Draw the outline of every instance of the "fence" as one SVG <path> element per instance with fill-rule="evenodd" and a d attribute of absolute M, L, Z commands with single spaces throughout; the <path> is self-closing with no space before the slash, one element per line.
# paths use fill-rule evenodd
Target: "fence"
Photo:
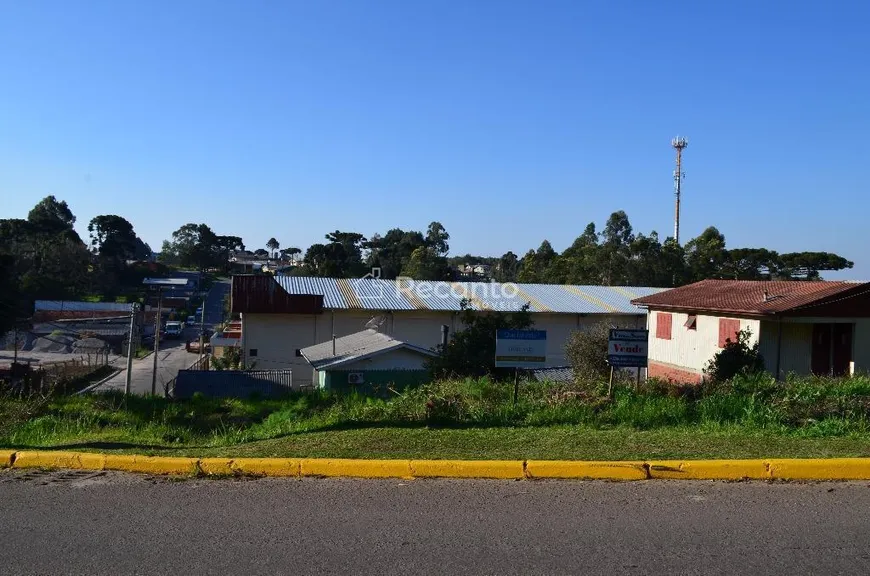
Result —
<path fill-rule="evenodd" d="M 104 354 L 92 354 L 76 359 L 37 365 L 13 364 L 8 370 L 0 370 L 0 390 L 16 396 L 27 396 L 32 394 L 49 395 L 62 394 L 70 392 L 80 385 L 80 381 L 108 365 L 108 357 Z"/>
<path fill-rule="evenodd" d="M 206 355 L 199 359 L 186 369 L 189 371 L 210 371 L 210 355 Z M 175 387 L 178 376 L 177 376 L 164 384 L 164 395 L 168 398 L 174 396 Z M 180 374 L 183 371 L 179 371 Z"/>
<path fill-rule="evenodd" d="M 198 392 L 211 397 L 228 397 L 245 398 L 255 395 L 270 397 L 285 395 L 294 390 L 292 370 L 253 370 L 247 371 L 225 370 L 212 371 L 200 370 L 180 370 L 170 391 L 171 396 L 177 398 L 188 398 Z"/>

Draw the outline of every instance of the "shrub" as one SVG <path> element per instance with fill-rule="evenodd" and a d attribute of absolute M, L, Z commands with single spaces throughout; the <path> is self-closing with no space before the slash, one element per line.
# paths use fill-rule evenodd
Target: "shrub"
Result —
<path fill-rule="evenodd" d="M 750 375 L 762 373 L 764 369 L 763 358 L 759 352 L 758 342 L 750 346 L 749 341 L 752 333 L 746 329 L 738 332 L 736 340 L 727 339 L 725 345 L 708 363 L 704 370 L 713 382 L 722 383 L 741 375 Z"/>
<path fill-rule="evenodd" d="M 471 310 L 467 301 L 463 300 L 461 304 L 461 318 L 465 328 L 454 334 L 445 347 L 438 346 L 439 355 L 426 362 L 426 366 L 435 379 L 471 376 L 483 376 L 491 374 L 505 376 L 513 371 L 495 368 L 496 329 L 522 330 L 531 328 L 533 324 L 528 305 L 524 305 L 520 311 L 511 313 L 491 312 L 485 314 L 477 313 Z"/>
<path fill-rule="evenodd" d="M 575 379 L 579 382 L 589 382 L 600 381 L 608 377 L 610 369 L 608 361 L 608 346 L 610 325 L 600 322 L 591 326 L 586 330 L 572 332 L 565 346 L 566 355 L 571 365 Z"/>

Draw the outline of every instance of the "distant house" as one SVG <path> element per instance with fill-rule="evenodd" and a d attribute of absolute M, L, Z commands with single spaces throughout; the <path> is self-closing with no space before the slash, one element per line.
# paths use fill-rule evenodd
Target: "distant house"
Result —
<path fill-rule="evenodd" d="M 789 374 L 846 375 L 855 370 L 870 371 L 870 283 L 807 281 L 762 281 L 706 280 L 633 300 L 634 304 L 648 309 L 649 347 L 648 376 L 682 381 L 699 382 L 708 361 L 742 330 L 750 330 L 752 343 L 758 342 L 767 371 L 779 377 Z"/>
<path fill-rule="evenodd" d="M 344 390 L 348 389 L 369 390 L 376 385 L 402 386 L 419 383 L 428 380 L 428 374 L 423 365 L 427 359 L 436 355 L 434 351 L 402 341 L 372 329 L 361 331 L 301 349 L 300 354 L 316 372 L 315 382 L 321 389 Z"/>

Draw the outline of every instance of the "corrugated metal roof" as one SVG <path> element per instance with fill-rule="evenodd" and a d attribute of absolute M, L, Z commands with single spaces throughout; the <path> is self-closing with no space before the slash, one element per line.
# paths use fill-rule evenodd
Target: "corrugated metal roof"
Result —
<path fill-rule="evenodd" d="M 658 293 L 666 289 L 646 287 L 573 286 L 536 284 L 505 284 L 490 282 L 455 282 L 413 281 L 405 284 L 392 280 L 370 279 L 339 279 L 314 277 L 278 276 L 274 279 L 290 294 L 319 294 L 324 296 L 324 308 L 337 309 L 458 311 L 464 298 L 470 301 L 470 308 L 478 310 L 518 311 L 527 303 L 531 304 L 530 311 L 581 314 L 597 314 L 618 313 L 643 315 L 645 311 L 632 304 L 633 299 Z"/>
<path fill-rule="evenodd" d="M 104 302 L 64 301 L 63 301 L 35 300 L 35 311 L 53 311 L 76 312 L 109 311 L 125 312 L 130 313 L 132 304 L 126 303 Z"/>
<path fill-rule="evenodd" d="M 848 282 L 816 281 L 753 281 L 731 280 L 704 280 L 695 283 L 638 299 L 637 304 L 654 308 L 669 308 L 763 315 L 780 313 L 828 301 L 833 297 L 862 291 L 862 285 Z"/>
<path fill-rule="evenodd" d="M 337 338 L 333 342 L 332 340 L 302 349 L 301 353 L 311 366 L 317 370 L 334 367 L 401 348 L 408 349 L 423 354 L 431 356 L 434 352 L 409 344 L 372 329 L 368 329 L 360 332 Z"/>

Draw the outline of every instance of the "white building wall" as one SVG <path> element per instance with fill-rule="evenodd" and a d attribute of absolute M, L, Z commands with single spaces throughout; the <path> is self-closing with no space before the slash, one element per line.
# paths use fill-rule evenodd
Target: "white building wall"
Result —
<path fill-rule="evenodd" d="M 388 312 L 335 310 L 316 315 L 269 314 L 244 314 L 242 318 L 242 345 L 249 360 L 255 361 L 258 369 L 294 369 L 294 381 L 303 386 L 317 380 L 309 364 L 295 353 L 297 349 L 328 341 L 334 334 L 339 337 L 361 331 L 369 320 L 382 314 L 385 320 L 379 330 L 408 343 L 431 349 L 441 343 L 441 325 L 449 325 L 451 335 L 463 328 L 458 314 L 453 312 L 404 311 Z M 591 315 L 534 313 L 535 329 L 547 330 L 548 336 L 547 366 L 568 365 L 564 347 L 572 331 L 585 328 L 602 321 L 617 327 L 642 327 L 646 324 L 644 315 Z M 250 358 L 250 349 L 257 349 L 257 358 Z"/>
<path fill-rule="evenodd" d="M 870 319 L 856 318 L 783 318 L 782 323 L 782 338 L 779 344 L 779 321 L 765 321 L 761 323 L 762 335 L 759 350 L 764 358 L 766 370 L 772 374 L 776 373 L 777 349 L 780 355 L 780 365 L 779 376 L 784 377 L 791 373 L 799 375 L 811 374 L 813 324 L 848 323 L 853 324 L 853 344 L 852 355 L 856 373 L 870 373 Z"/>
<path fill-rule="evenodd" d="M 660 339 L 655 335 L 659 311 L 651 311 L 649 318 L 649 360 L 692 371 L 700 374 L 708 362 L 719 350 L 719 318 L 735 318 L 728 316 L 696 315 L 696 328 L 692 330 L 684 327 L 689 315 L 684 313 L 671 312 L 671 340 Z M 758 341 L 760 330 L 760 321 L 751 319 L 738 319 L 740 323 L 740 330 L 751 330 L 751 343 Z"/>

